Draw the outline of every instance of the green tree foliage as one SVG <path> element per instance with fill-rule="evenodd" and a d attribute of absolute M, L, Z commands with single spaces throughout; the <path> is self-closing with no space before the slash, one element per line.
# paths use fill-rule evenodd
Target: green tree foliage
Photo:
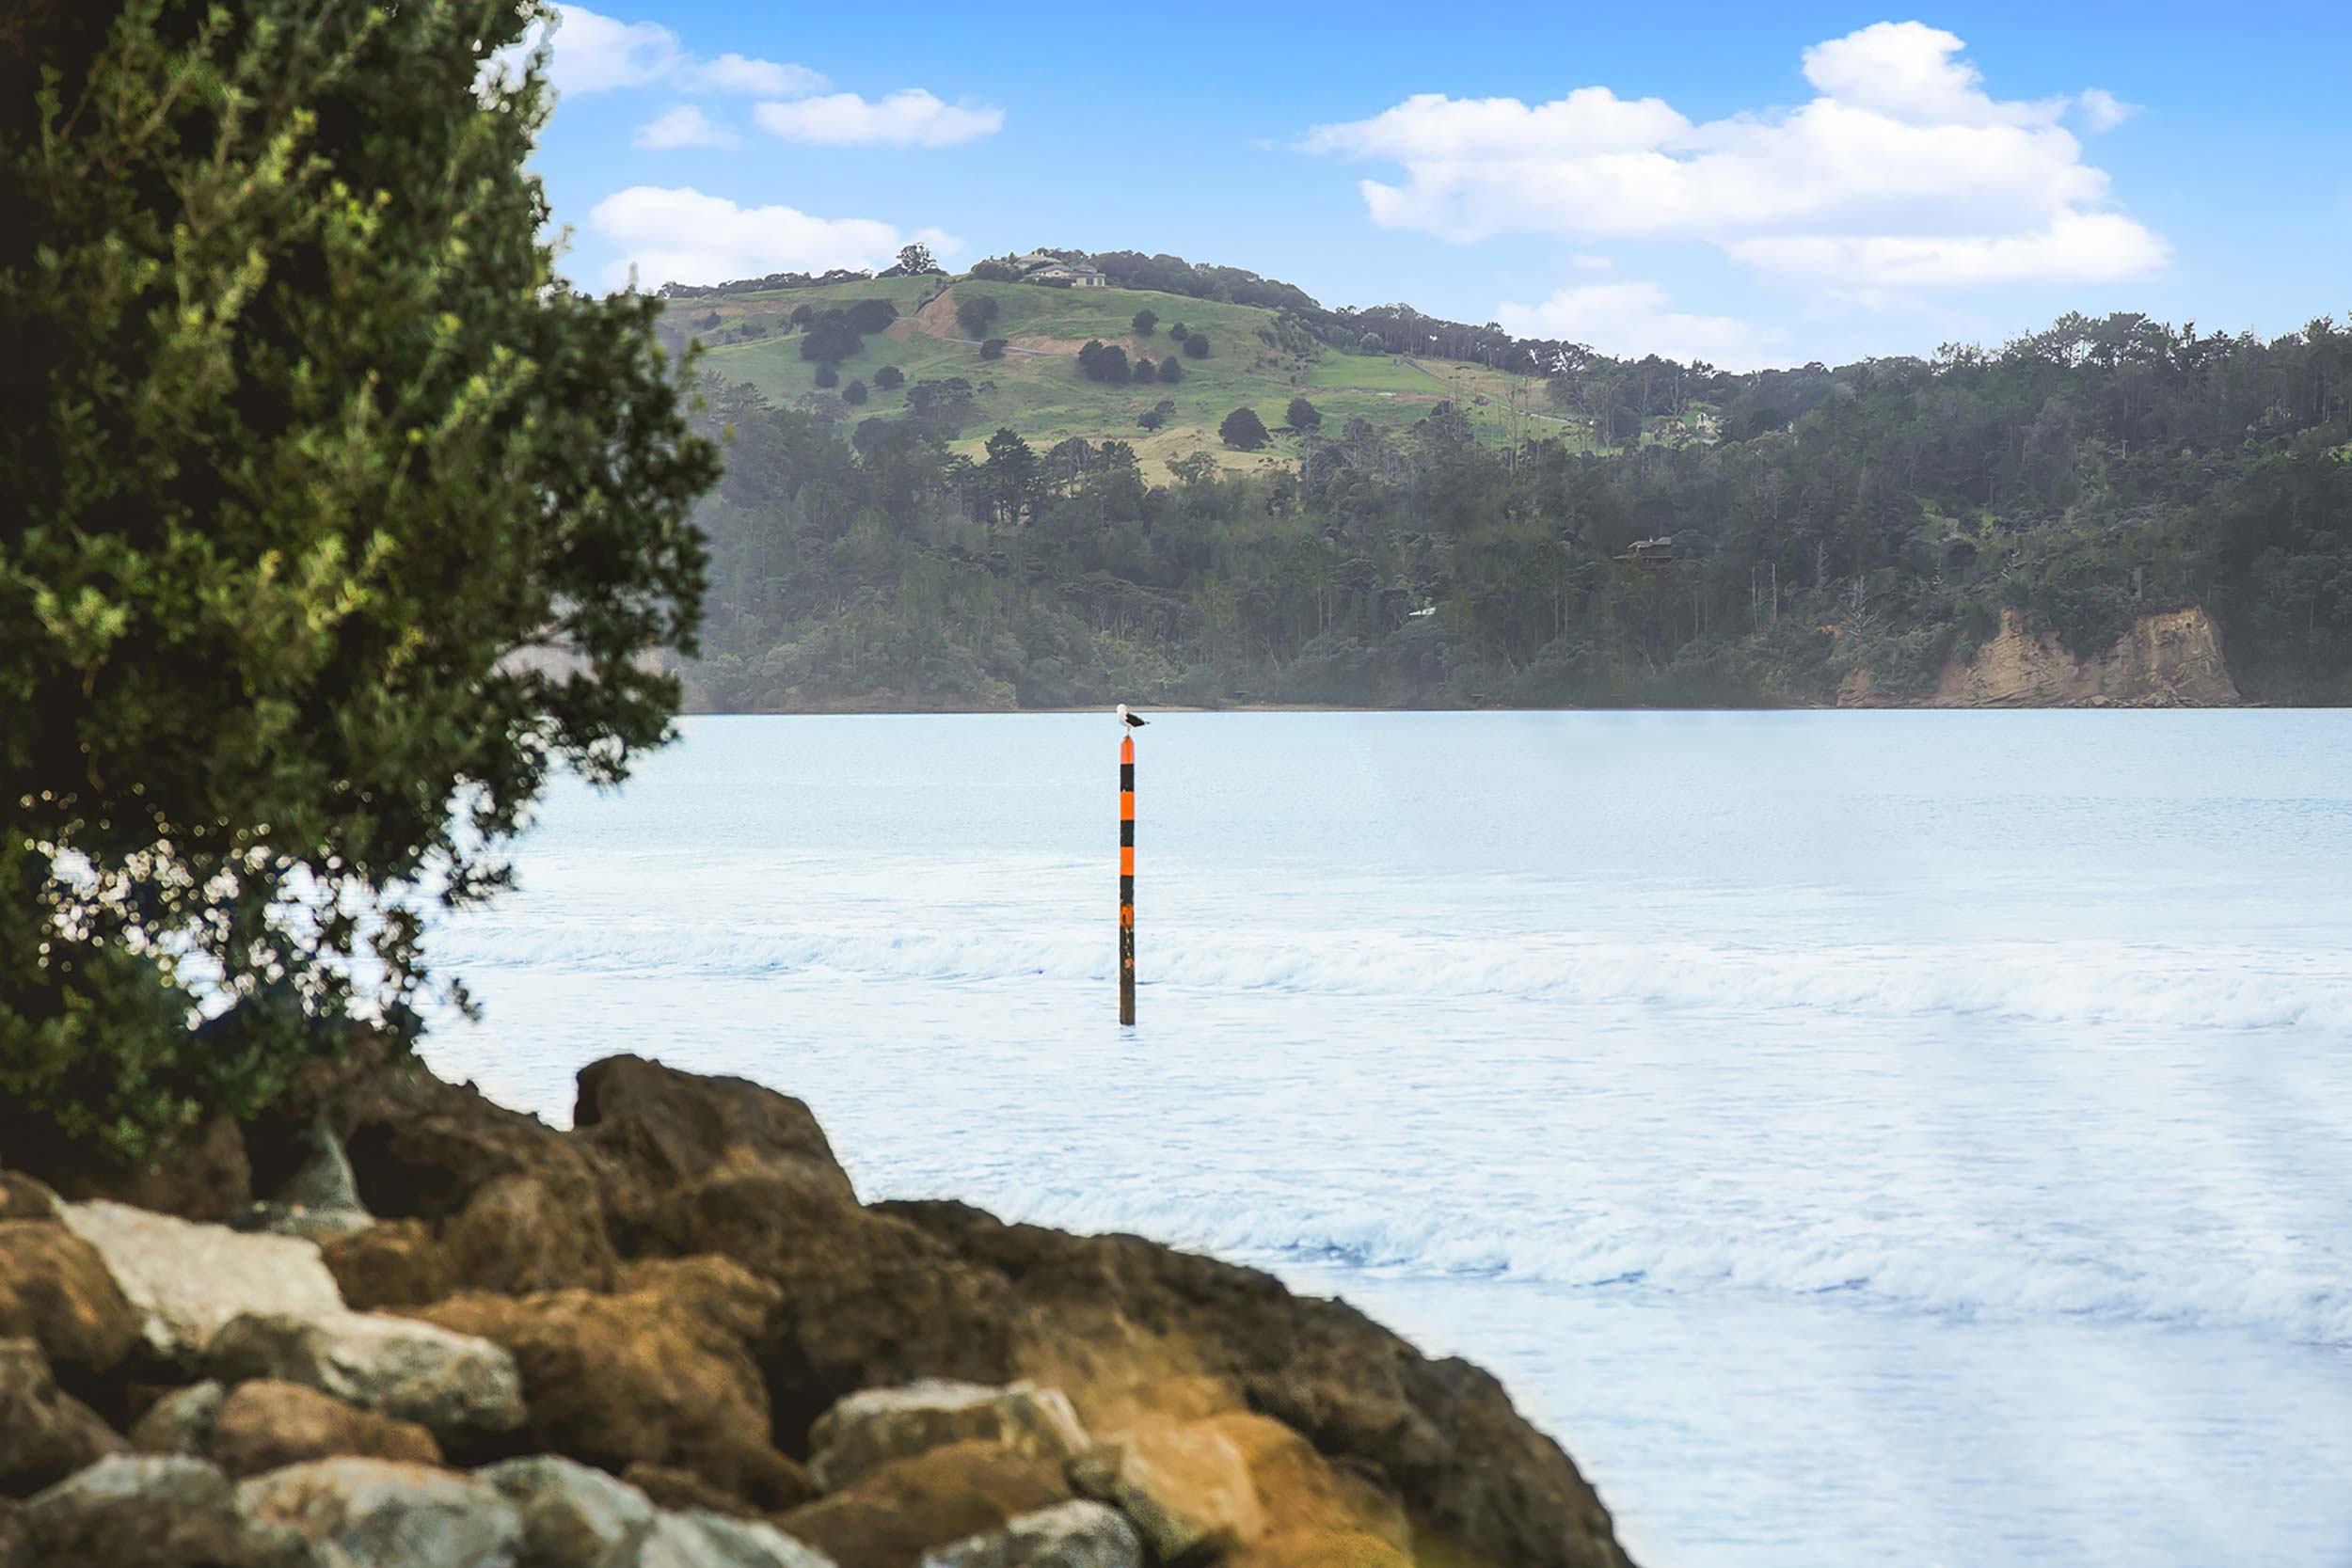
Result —
<path fill-rule="evenodd" d="M 1322 423 L 1322 415 L 1308 399 L 1297 395 L 1289 401 L 1285 414 L 1286 422 L 1294 429 L 1302 433 L 1311 433 L 1319 430 Z"/>
<path fill-rule="evenodd" d="M 714 447 L 691 436 L 646 298 L 588 299 L 556 276 L 539 183 L 523 169 L 548 104 L 538 71 L 478 78 L 541 9 L 491 0 L 406 6 L 97 1 L 17 10 L 0 55 L 0 330 L 21 372 L 0 386 L 0 1138 L 67 1137 L 133 1161 L 207 1111 L 254 1111 L 358 1015 L 414 1031 L 425 908 L 481 899 L 505 879 L 497 852 L 557 768 L 610 783 L 666 735 L 677 688 L 644 656 L 694 639 L 706 558 L 687 511 L 718 472 Z"/>
<path fill-rule="evenodd" d="M 1168 335 L 1171 341 L 1181 345 L 1190 337 L 1190 329 L 1180 320 L 1170 327 Z"/>
<path fill-rule="evenodd" d="M 1148 308 L 1137 311 L 1132 319 L 1131 327 L 1135 334 L 1140 337 L 1150 337 L 1154 331 L 1157 325 L 1157 315 Z"/>
<path fill-rule="evenodd" d="M 897 262 L 899 269 L 909 275 L 927 275 L 941 271 L 928 246 L 918 243 L 913 243 L 902 247 L 898 254 Z"/>
<path fill-rule="evenodd" d="M 1207 334 L 1196 331 L 1189 334 L 1184 341 L 1183 349 L 1185 356 L 1192 358 L 1204 359 L 1211 356 L 1211 345 Z"/>
<path fill-rule="evenodd" d="M 1158 370 L 1158 378 L 1162 383 L 1172 384 L 1179 383 L 1184 379 L 1184 373 L 1178 358 L 1171 355 L 1161 361 Z"/>
<path fill-rule="evenodd" d="M 2197 605 L 2218 620 L 2233 676 L 2249 698 L 2276 702 L 2352 702 L 2352 340 L 2326 321 L 2266 343 L 2122 318 L 2068 321 L 1999 350 L 1729 376 L 1700 367 L 1570 357 L 1563 424 L 1538 420 L 1517 451 L 1491 444 L 1504 411 L 1448 406 L 1398 434 L 1352 417 L 1298 463 L 1232 476 L 1205 452 L 1168 461 L 1168 483 L 1111 488 L 1103 446 L 1011 488 L 904 425 L 855 454 L 803 414 L 747 417 L 732 464 L 777 475 L 770 500 L 704 504 L 719 563 L 705 681 L 721 701 L 771 705 L 789 689 L 849 699 L 872 690 L 1041 705 L 1115 700 L 1433 703 L 1742 704 L 1830 700 L 1856 670 L 1895 698 L 1929 693 L 1945 665 L 2011 616 L 2095 653 L 2141 615 Z M 1581 420 L 1629 406 L 1650 421 L 1638 445 L 1609 446 Z"/>
<path fill-rule="evenodd" d="M 985 341 L 980 344 L 978 355 L 981 359 L 988 360 L 1001 359 L 1005 356 L 1009 341 L 1002 338 L 992 338 Z"/>
<path fill-rule="evenodd" d="M 829 389 L 836 388 L 841 384 L 837 365 L 829 361 L 820 364 L 813 376 L 813 382 L 816 388 Z"/>
<path fill-rule="evenodd" d="M 1253 409 L 1244 406 L 1235 409 L 1227 415 L 1219 426 L 1219 437 L 1227 447 L 1247 451 L 1257 451 L 1268 443 L 1270 436 L 1262 420 Z"/>
<path fill-rule="evenodd" d="M 1089 380 L 1116 385 L 1124 384 L 1130 380 L 1131 373 L 1124 349 L 1117 345 L 1107 345 L 1098 341 L 1090 341 L 1080 348 L 1076 357 L 1082 373 Z"/>
<path fill-rule="evenodd" d="M 1001 309 L 1000 303 L 995 297 L 975 293 L 959 295 L 956 306 L 956 319 L 964 335 L 971 339 L 985 339 L 989 335 L 987 329 L 998 318 Z"/>
<path fill-rule="evenodd" d="M 1144 384 L 1154 382 L 1159 378 L 1157 363 L 1148 356 L 1138 355 L 1132 366 L 1131 376 L 1135 382 Z"/>
<path fill-rule="evenodd" d="M 868 400 L 870 392 L 863 380 L 853 379 L 841 388 L 844 403 L 852 406 L 864 405 Z"/>
<path fill-rule="evenodd" d="M 883 365 L 876 371 L 873 380 L 874 386 L 883 390 L 896 390 L 905 383 L 904 372 L 896 365 Z"/>

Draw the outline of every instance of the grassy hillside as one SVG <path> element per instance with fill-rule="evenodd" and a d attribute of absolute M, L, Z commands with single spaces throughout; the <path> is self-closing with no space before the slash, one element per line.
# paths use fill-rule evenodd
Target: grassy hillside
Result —
<path fill-rule="evenodd" d="M 1127 441 L 1153 479 L 1166 478 L 1168 463 L 1205 451 L 1226 470 L 1245 472 L 1294 464 L 1302 440 L 1284 429 L 1289 400 L 1304 394 L 1324 417 L 1323 433 L 1335 437 L 1348 420 L 1359 416 L 1386 434 L 1411 426 L 1448 398 L 1464 401 L 1480 440 L 1499 448 L 1511 442 L 1513 391 L 1527 410 L 1519 427 L 1588 444 L 1583 429 L 1557 419 L 1534 380 L 1463 362 L 1341 353 L 1279 322 L 1275 311 L 1135 289 L 1072 290 L 935 277 L 895 278 L 680 301 L 670 306 L 675 320 L 708 347 L 707 366 L 724 378 L 753 385 L 779 404 L 850 421 L 905 411 L 906 385 L 890 391 L 872 385 L 876 371 L 892 364 L 913 383 L 962 376 L 977 392 L 973 418 L 955 449 L 977 457 L 986 436 L 1009 426 L 1041 451 L 1069 436 Z M 841 382 L 864 381 L 871 396 L 862 407 L 845 406 L 839 389 L 818 389 L 789 317 L 801 304 L 822 309 L 869 298 L 888 299 L 901 319 L 840 366 Z M 1089 340 L 1120 346 L 1130 358 L 1180 356 L 1184 373 L 1180 383 L 1100 384 L 1083 376 L 1074 356 Z M 1010 344 L 1002 359 L 985 360 L 956 321 L 958 303 L 977 296 L 993 299 L 1000 312 L 988 331 Z M 1254 409 L 1276 440 L 1256 454 L 1227 449 L 1216 434 L 1227 414 L 1245 404 Z M 1210 337 L 1213 352 L 1207 359 L 1185 357 L 1168 331 L 1178 324 Z M 1162 430 L 1146 432 L 1139 418 L 1165 399 L 1177 406 Z M 1131 322 L 1148 309 L 1159 323 L 1149 338 L 1135 335 Z"/>

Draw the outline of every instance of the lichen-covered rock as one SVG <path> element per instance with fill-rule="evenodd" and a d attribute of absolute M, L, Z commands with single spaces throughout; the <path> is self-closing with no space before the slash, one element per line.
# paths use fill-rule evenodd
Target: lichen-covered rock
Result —
<path fill-rule="evenodd" d="M 373 1459 L 339 1458 L 289 1466 L 244 1481 L 236 1493 L 244 1513 L 259 1524 L 286 1527 L 321 1550 L 324 1560 L 335 1568 L 519 1568 L 523 1533 L 522 1514 L 499 1490 L 482 1480 L 423 1466 Z"/>
<path fill-rule="evenodd" d="M 324 1124 L 312 1123 L 295 1133 L 294 1146 L 302 1157 L 299 1165 L 267 1200 L 245 1205 L 226 1217 L 232 1228 L 293 1236 L 324 1243 L 365 1228 L 374 1222 L 358 1198 L 355 1179 L 340 1141 Z"/>
<path fill-rule="evenodd" d="M 139 1341 L 141 1320 L 98 1251 L 53 1218 L 0 1221 L 0 1338 L 29 1338 L 39 1342 L 51 1360 L 103 1372 L 123 1360 Z"/>
<path fill-rule="evenodd" d="M 210 1373 L 227 1383 L 266 1378 L 299 1384 L 361 1407 L 421 1425 L 441 1438 L 469 1431 L 506 1432 L 520 1426 L 525 1418 L 521 1383 L 513 1357 L 495 1343 L 427 1323 L 389 1315 L 341 1312 L 308 1318 L 259 1313 L 243 1314 L 225 1325 L 207 1348 Z"/>
<path fill-rule="evenodd" d="M 1235 1445 L 1210 1422 L 1150 1427 L 1095 1449 L 1071 1465 L 1070 1478 L 1083 1495 L 1116 1506 L 1129 1517 L 1161 1561 L 1232 1553 L 1266 1534 L 1267 1521 L 1247 1462 Z"/>
<path fill-rule="evenodd" d="M 62 1216 L 68 1228 L 94 1247 L 141 1320 L 141 1334 L 149 1350 L 164 1359 L 186 1361 L 197 1357 L 229 1321 L 250 1312 L 309 1317 L 341 1313 L 344 1304 L 314 1244 L 295 1238 L 238 1232 L 218 1225 L 194 1223 L 109 1201 L 68 1204 Z"/>
<path fill-rule="evenodd" d="M 34 1561 L 46 1568 L 323 1568 L 306 1542 L 292 1531 L 248 1517 L 230 1482 L 215 1465 L 187 1457 L 143 1455 L 108 1458 L 43 1492 L 24 1505 L 21 1518 Z"/>
<path fill-rule="evenodd" d="M 820 1552 L 770 1526 L 708 1513 L 661 1514 L 642 1548 L 635 1568 L 836 1568 L 834 1563 Z"/>
<path fill-rule="evenodd" d="M 228 1392 L 215 1416 L 206 1445 L 206 1456 L 235 1479 L 313 1460 L 337 1456 L 365 1457 L 429 1465 L 439 1465 L 443 1455 L 429 1432 L 421 1425 L 369 1411 L 301 1385 L 265 1379 L 242 1383 Z"/>
<path fill-rule="evenodd" d="M 686 1466 L 722 1490 L 768 1508 L 789 1506 L 806 1494 L 796 1466 L 775 1450 L 762 1377 L 741 1336 L 763 1323 L 777 1300 L 775 1289 L 729 1261 L 714 1259 L 676 1271 L 666 1289 L 649 1286 L 616 1295 L 567 1290 L 512 1297 L 470 1292 L 417 1311 L 422 1321 L 503 1346 L 519 1367 L 530 1413 L 522 1439 L 532 1446 L 619 1471 L 633 1464 Z"/>
<path fill-rule="evenodd" d="M 1102 1503 L 1080 1499 L 1013 1518 L 1001 1529 L 978 1535 L 923 1554 L 920 1568 L 1146 1568 L 1145 1550 L 1139 1534 L 1124 1514 Z"/>
<path fill-rule="evenodd" d="M 784 1514 L 776 1523 L 788 1534 L 831 1556 L 841 1568 L 913 1568 L 924 1552 L 999 1529 L 1012 1519 L 1071 1500 L 1070 1486 L 1057 1465 L 1009 1449 L 977 1442 L 944 1447 L 882 1466 L 842 1490 Z"/>
<path fill-rule="evenodd" d="M 810 1430 L 811 1472 L 820 1489 L 836 1490 L 886 1463 L 957 1442 L 977 1441 L 1001 1445 L 1058 1464 L 1078 1456 L 1090 1447 L 1084 1429 L 1061 1391 L 1026 1383 L 999 1386 L 927 1378 L 897 1387 L 862 1390 L 838 1401 Z"/>
<path fill-rule="evenodd" d="M 36 1340 L 14 1338 L 0 1340 L 0 1496 L 23 1497 L 31 1494 L 105 1456 L 126 1452 L 129 1445 L 93 1411 L 57 1387 L 50 1364 Z"/>
<path fill-rule="evenodd" d="M 510 1461 L 477 1471 L 477 1478 L 494 1486 L 519 1511 L 522 1521 L 524 1568 L 639 1568 L 641 1548 L 655 1527 L 659 1512 L 644 1494 L 602 1471 L 559 1456 L 542 1455 Z"/>
<path fill-rule="evenodd" d="M 445 1246 L 423 1220 L 383 1221 L 323 1243 L 323 1261 L 334 1277 L 347 1306 L 363 1312 L 424 1305 L 443 1299 L 454 1290 L 454 1273 Z"/>
<path fill-rule="evenodd" d="M 216 1380 L 208 1379 L 163 1395 L 142 1415 L 128 1433 L 133 1448 L 141 1453 L 203 1457 L 209 1449 L 215 1423 L 227 1396 L 226 1386 Z"/>

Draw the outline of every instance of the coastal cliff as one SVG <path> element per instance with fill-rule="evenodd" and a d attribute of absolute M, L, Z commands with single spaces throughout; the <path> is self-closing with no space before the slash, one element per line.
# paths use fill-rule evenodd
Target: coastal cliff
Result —
<path fill-rule="evenodd" d="M 1 1148 L 0 1259 L 0 1568 L 135 1563 L 150 1568 L 324 1567 L 370 1541 L 376 1568 L 781 1565 L 785 1568 L 1114 1568 L 1220 1563 L 1235 1568 L 1627 1568 L 1606 1511 L 1564 1451 L 1518 1415 L 1496 1380 L 1462 1360 L 1431 1360 L 1343 1303 L 1294 1296 L 1270 1276 L 1126 1236 L 1083 1237 L 1010 1224 L 955 1202 L 862 1204 L 805 1106 L 763 1087 L 616 1056 L 582 1071 L 573 1131 L 561 1132 L 401 1060 L 314 1074 L 284 1112 L 244 1129 L 217 1122 L 162 1170 L 130 1182 L 57 1152 Z"/>
<path fill-rule="evenodd" d="M 1953 651 L 1924 705 L 1942 707 L 2234 706 L 2242 700 L 2224 658 L 2219 630 L 2204 610 L 2193 608 L 2138 617 L 2112 646 L 2094 657 L 2081 657 L 2068 652 L 2052 633 L 2013 611 L 2002 611 L 1995 635 L 1973 646 Z M 1915 705 L 1889 701 L 1878 690 L 1867 668 L 1851 673 L 1838 689 L 1837 706 Z"/>

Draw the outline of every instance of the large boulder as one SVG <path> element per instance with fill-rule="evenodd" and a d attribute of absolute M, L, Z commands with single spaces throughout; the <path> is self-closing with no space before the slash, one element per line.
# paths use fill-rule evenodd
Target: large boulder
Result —
<path fill-rule="evenodd" d="M 574 1118 L 576 1134 L 633 1173 L 654 1193 L 673 1191 L 717 1173 L 797 1175 L 843 1202 L 855 1202 L 855 1194 L 818 1121 L 803 1102 L 740 1078 L 694 1076 L 640 1057 L 622 1055 L 595 1062 L 580 1071 Z"/>
<path fill-rule="evenodd" d="M 228 1479 L 210 1464 L 183 1456 L 109 1457 L 32 1498 L 23 1510 L 22 1524 L 40 1568 L 322 1568 L 306 1543 L 293 1532 L 247 1516 Z"/>
<path fill-rule="evenodd" d="M 670 1195 L 653 1209 L 644 1230 L 648 1248 L 675 1255 L 714 1253 L 737 1259 L 782 1291 L 775 1324 L 759 1350 L 779 1432 L 791 1444 L 836 1400 L 859 1388 L 935 1376 L 998 1385 L 1012 1377 L 1011 1333 L 1018 1307 L 1003 1278 L 972 1269 L 918 1230 L 844 1201 L 834 1187 L 806 1172 L 714 1175 Z"/>
<path fill-rule="evenodd" d="M 1000 1529 L 980 1534 L 923 1554 L 919 1568 L 1146 1568 L 1147 1559 L 1140 1536 L 1126 1516 L 1103 1503 L 1081 1499 L 1015 1517 Z"/>
<path fill-rule="evenodd" d="M 523 1538 L 523 1515 L 495 1486 L 478 1479 L 418 1465 L 373 1459 L 338 1458 L 294 1465 L 244 1481 L 237 1492 L 245 1513 L 259 1524 L 286 1527 L 315 1546 L 331 1568 L 518 1568 Z"/>
<path fill-rule="evenodd" d="M 0 1221 L 36 1220 L 56 1221 L 61 1204 L 57 1195 L 47 1185 L 30 1177 L 13 1171 L 0 1170 Z"/>
<path fill-rule="evenodd" d="M 510 1461 L 477 1471 L 477 1477 L 492 1485 L 520 1512 L 525 1568 L 639 1568 L 641 1548 L 655 1527 L 659 1512 L 644 1494 L 600 1470 L 559 1456 L 538 1455 Z"/>
<path fill-rule="evenodd" d="M 439 1436 L 513 1431 L 525 1420 L 521 1381 L 513 1358 L 494 1342 L 426 1323 L 391 1315 L 340 1312 L 306 1318 L 262 1313 L 245 1313 L 224 1326 L 207 1349 L 208 1370 L 225 1383 L 269 1378 L 301 1385 L 366 1409 L 421 1425 Z"/>
<path fill-rule="evenodd" d="M 609 1290 L 616 1277 L 616 1260 L 599 1213 L 561 1197 L 548 1182 L 534 1175 L 512 1174 L 496 1177 L 475 1191 L 461 1211 L 442 1223 L 439 1232 L 453 1281 L 460 1288 L 516 1294 L 568 1288 Z"/>
<path fill-rule="evenodd" d="M 836 1402 L 810 1430 L 811 1473 L 821 1489 L 834 1491 L 885 1464 L 953 1443 L 974 1441 L 997 1444 L 1059 1465 L 1087 1451 L 1089 1438 L 1062 1392 L 1026 1383 L 997 1386 L 928 1378 L 904 1386 L 861 1390 Z"/>
<path fill-rule="evenodd" d="M 100 1201 L 67 1205 L 62 1214 L 66 1227 L 95 1249 L 140 1318 L 140 1334 L 149 1352 L 168 1361 L 194 1359 L 230 1321 L 243 1314 L 268 1313 L 305 1317 L 341 1313 L 344 1304 L 313 1243 L 294 1238 L 237 1232 L 220 1225 L 192 1223 L 120 1203 Z"/>
<path fill-rule="evenodd" d="M 424 1305 L 443 1299 L 454 1290 L 454 1272 L 446 1248 L 426 1222 L 411 1219 L 378 1223 L 324 1243 L 322 1257 L 350 1307 L 364 1311 Z"/>
<path fill-rule="evenodd" d="M 709 1258 L 668 1265 L 667 1272 L 633 1275 L 639 1288 L 616 1295 L 562 1290 L 513 1297 L 475 1292 L 416 1310 L 422 1321 L 502 1346 L 519 1368 L 530 1413 L 517 1441 L 619 1472 L 633 1464 L 685 1466 L 721 1489 L 768 1508 L 788 1506 L 807 1494 L 799 1469 L 774 1449 L 767 1395 L 746 1340 L 758 1333 L 776 1305 L 776 1290 L 725 1259 Z"/>
<path fill-rule="evenodd" d="M 637 1568 L 836 1568 L 823 1554 L 767 1525 L 708 1513 L 666 1513 L 658 1519 L 637 1560 Z"/>
<path fill-rule="evenodd" d="M 1117 1507 L 1132 1520 L 1158 1560 L 1168 1562 L 1228 1555 L 1259 1540 L 1267 1533 L 1267 1519 L 1248 1464 L 1240 1449 L 1210 1421 L 1151 1427 L 1097 1449 L 1070 1466 L 1071 1481 L 1083 1495 Z"/>
<path fill-rule="evenodd" d="M 206 1456 L 234 1479 L 318 1459 L 346 1455 L 437 1466 L 443 1455 L 425 1427 L 367 1410 L 298 1384 L 264 1379 L 243 1383 L 226 1393 L 207 1433 Z"/>
<path fill-rule="evenodd" d="M 138 1343 L 142 1322 L 96 1248 L 52 1218 L 0 1221 L 0 1338 L 28 1338 L 39 1341 L 51 1360 L 103 1372 L 122 1361 Z"/>
<path fill-rule="evenodd" d="M 130 1446 L 94 1412 L 58 1388 L 48 1361 L 37 1341 L 24 1338 L 0 1339 L 0 1496 L 25 1497 L 106 1456 L 125 1452 Z"/>
<path fill-rule="evenodd" d="M 131 1446 L 137 1451 L 150 1454 L 205 1457 L 210 1448 L 214 1428 L 228 1394 L 224 1384 L 209 1379 L 166 1393 L 154 1401 L 129 1432 Z"/>
<path fill-rule="evenodd" d="M 962 1442 L 882 1465 L 843 1490 L 784 1514 L 777 1522 L 787 1533 L 825 1552 L 842 1568 L 915 1568 L 924 1552 L 1002 1528 L 1012 1519 L 1071 1500 L 1070 1487 L 1057 1465 L 996 1445 Z"/>
<path fill-rule="evenodd" d="M 1156 1341 L 1182 1348 L 1182 1361 L 1305 1437 L 1320 1454 L 1403 1501 L 1416 1536 L 1466 1558 L 1537 1568 L 1626 1568 L 1608 1513 L 1567 1455 L 1518 1414 L 1496 1379 L 1464 1361 L 1431 1359 L 1344 1303 L 1295 1296 L 1268 1275 L 1123 1236 L 1079 1237 L 1031 1226 L 1009 1226 L 966 1204 L 916 1202 L 876 1205 L 1001 1280 L 1030 1314 L 1022 1350 L 1023 1366 L 1059 1377 L 1053 1355 L 1065 1347 Z M 1089 1407 L 1101 1391 L 1064 1381 L 1089 1424 L 1107 1428 Z"/>

